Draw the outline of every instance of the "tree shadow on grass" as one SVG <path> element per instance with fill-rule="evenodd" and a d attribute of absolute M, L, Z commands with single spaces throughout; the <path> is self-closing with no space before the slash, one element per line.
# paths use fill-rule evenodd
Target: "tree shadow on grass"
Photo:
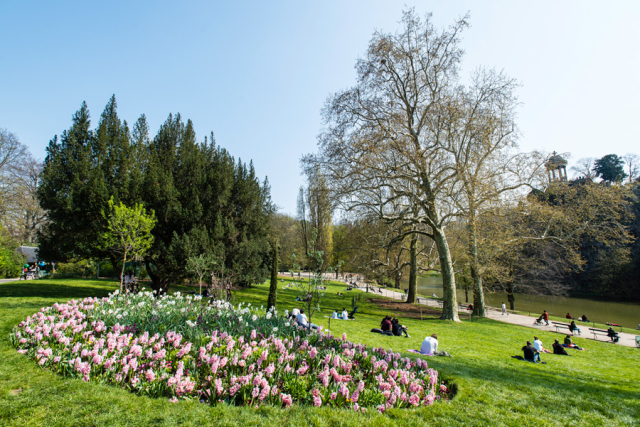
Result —
<path fill-rule="evenodd" d="M 79 285 L 59 283 L 61 284 L 44 283 L 37 281 L 15 281 L 6 283 L 0 284 L 0 298 L 27 298 L 32 297 L 45 298 L 76 299 L 90 297 L 106 297 L 108 293 L 114 291 L 116 286 L 106 286 L 109 282 L 105 282 L 95 286 Z"/>
<path fill-rule="evenodd" d="M 462 379 L 471 380 L 474 385 L 483 383 L 500 388 L 523 391 L 531 394 L 532 401 L 541 399 L 541 404 L 549 404 L 544 402 L 547 390 L 555 390 L 554 395 L 560 395 L 569 402 L 576 403 L 584 400 L 587 410 L 597 411 L 613 417 L 617 411 L 638 415 L 640 411 L 638 406 L 621 404 L 624 402 L 640 402 L 640 391 L 628 383 L 623 383 L 609 376 L 605 377 L 598 375 L 597 370 L 592 373 L 576 371 L 562 365 L 563 356 L 551 355 L 544 355 L 547 365 L 539 365 L 502 356 L 506 359 L 501 363 L 488 364 L 480 362 L 474 363 L 469 360 L 448 359 L 430 364 L 446 376 L 453 375 L 454 381 Z M 566 410 L 566 405 L 564 409 L 557 407 L 559 411 Z M 469 390 L 472 395 L 475 391 Z"/>

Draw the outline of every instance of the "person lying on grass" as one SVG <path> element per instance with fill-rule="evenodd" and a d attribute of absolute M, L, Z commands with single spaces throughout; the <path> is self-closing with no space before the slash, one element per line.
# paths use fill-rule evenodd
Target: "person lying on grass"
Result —
<path fill-rule="evenodd" d="M 533 347 L 540 353 L 544 352 L 545 353 L 552 353 L 548 350 L 544 349 L 543 345 L 540 339 L 536 336 L 534 336 L 534 338 Z"/>
<path fill-rule="evenodd" d="M 552 346 L 553 348 L 553 354 L 564 355 L 568 355 L 568 354 L 564 348 L 560 343 L 558 339 L 555 339 L 555 341 Z"/>
<path fill-rule="evenodd" d="M 585 349 L 580 347 L 573 343 L 572 344 L 572 339 L 570 335 L 566 335 L 565 339 L 564 337 L 564 342 L 563 347 L 568 348 L 570 348 L 578 350 L 585 350 Z"/>
<path fill-rule="evenodd" d="M 533 347 L 531 341 L 527 341 L 525 346 L 523 346 L 521 350 L 524 352 L 524 359 L 531 362 L 541 362 L 541 359 L 539 353 L 536 349 L 537 348 Z"/>

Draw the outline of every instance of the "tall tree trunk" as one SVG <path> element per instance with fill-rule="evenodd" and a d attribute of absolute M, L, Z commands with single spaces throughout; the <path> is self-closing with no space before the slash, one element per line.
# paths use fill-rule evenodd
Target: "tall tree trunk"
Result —
<path fill-rule="evenodd" d="M 456 285 L 451 256 L 445 234 L 444 230 L 435 228 L 433 230 L 434 240 L 438 250 L 443 282 L 443 309 L 441 319 L 459 321 L 457 306 Z"/>
<path fill-rule="evenodd" d="M 479 317 L 485 317 L 486 315 L 482 279 L 479 269 L 480 269 L 478 258 L 477 245 L 477 227 L 475 214 L 475 210 L 471 206 L 469 216 L 468 233 L 469 245 L 468 250 L 470 269 L 473 285 L 474 307 L 473 314 Z"/>
<path fill-rule="evenodd" d="M 272 242 L 273 259 L 272 264 L 270 286 L 267 304 L 267 311 L 272 307 L 276 308 L 277 292 L 277 284 L 278 262 L 278 241 L 277 239 Z"/>
<path fill-rule="evenodd" d="M 401 278 L 402 274 L 400 270 L 396 270 L 394 275 L 395 287 L 396 289 L 400 289 L 401 285 Z"/>
<path fill-rule="evenodd" d="M 510 285 L 506 288 L 508 300 L 510 304 L 510 310 L 515 310 L 515 299 L 513 291 L 513 287 L 514 286 Z"/>
<path fill-rule="evenodd" d="M 124 272 L 126 264 L 126 251 L 123 258 L 123 261 L 120 278 L 120 290 L 122 293 L 123 288 L 124 278 Z M 127 291 L 128 293 L 128 290 Z"/>
<path fill-rule="evenodd" d="M 167 293 L 168 287 L 168 283 L 160 277 L 153 273 L 151 267 L 151 263 L 149 258 L 145 257 L 144 262 L 145 260 L 145 268 L 151 280 L 151 284 L 150 286 L 152 290 L 156 292 L 156 296 Z"/>
<path fill-rule="evenodd" d="M 418 235 L 414 233 L 412 236 L 410 244 L 410 262 L 409 285 L 407 299 L 406 303 L 415 303 L 417 299 L 417 243 Z"/>

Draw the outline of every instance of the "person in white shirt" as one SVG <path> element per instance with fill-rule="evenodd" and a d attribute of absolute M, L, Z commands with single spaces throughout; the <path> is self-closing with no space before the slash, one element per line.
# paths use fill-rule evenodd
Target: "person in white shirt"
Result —
<path fill-rule="evenodd" d="M 333 319 L 339 319 L 340 317 L 337 311 L 338 310 L 334 310 L 334 311 L 331 317 Z"/>
<path fill-rule="evenodd" d="M 299 313 L 298 313 L 296 317 L 298 325 L 302 326 L 306 328 L 310 328 L 317 329 L 318 327 L 317 325 L 313 324 L 309 324 L 307 317 L 304 313 L 304 309 L 301 309 Z"/>
<path fill-rule="evenodd" d="M 343 308 L 342 314 L 342 318 L 343 320 L 347 320 L 349 319 L 347 310 L 345 309 L 347 308 Z"/>
<path fill-rule="evenodd" d="M 438 343 L 437 338 L 437 334 L 433 334 L 429 337 L 426 337 L 423 341 L 420 351 L 423 354 L 430 355 L 434 355 L 437 351 Z"/>
<path fill-rule="evenodd" d="M 538 337 L 534 336 L 534 339 L 533 346 L 538 352 L 542 353 L 542 352 L 546 353 L 550 353 L 550 351 L 545 349 L 544 350 L 543 344 Z"/>
<path fill-rule="evenodd" d="M 508 313 L 506 309 L 506 305 L 503 301 L 502 304 L 502 315 L 503 315 L 507 314 L 508 316 Z"/>

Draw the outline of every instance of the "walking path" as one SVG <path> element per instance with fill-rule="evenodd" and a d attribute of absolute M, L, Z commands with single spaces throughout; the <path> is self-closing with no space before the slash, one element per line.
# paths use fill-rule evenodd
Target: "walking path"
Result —
<path fill-rule="evenodd" d="M 534 325 L 536 318 L 519 314 L 510 313 L 507 315 L 502 315 L 501 310 L 491 307 L 487 307 L 486 313 L 488 318 L 499 321 L 549 332 L 559 333 L 561 335 L 566 335 L 567 333 L 558 332 L 553 324 L 549 326 L 543 325 Z M 403 300 L 403 293 L 387 289 L 369 286 L 363 283 L 359 283 L 357 289 L 362 291 L 376 294 L 393 299 L 399 300 Z M 622 332 L 618 332 L 620 338 L 618 344 L 629 347 L 636 347 L 636 335 Z M 417 300 L 419 304 L 436 308 L 441 308 L 440 301 L 434 299 L 421 297 Z M 582 333 L 579 337 L 593 340 L 593 334 L 589 329 L 588 325 L 578 325 Z M 599 335 L 600 339 L 596 340 L 603 342 L 612 342 L 609 338 L 605 336 Z M 331 274 L 325 278 L 336 281 L 335 275 Z M 466 308 L 459 307 L 459 312 L 467 313 Z M 637 334 L 640 335 L 640 330 Z"/>
<path fill-rule="evenodd" d="M 20 280 L 19 278 L 11 278 L 9 279 L 0 279 L 0 283 L 6 283 L 8 282 Z"/>

